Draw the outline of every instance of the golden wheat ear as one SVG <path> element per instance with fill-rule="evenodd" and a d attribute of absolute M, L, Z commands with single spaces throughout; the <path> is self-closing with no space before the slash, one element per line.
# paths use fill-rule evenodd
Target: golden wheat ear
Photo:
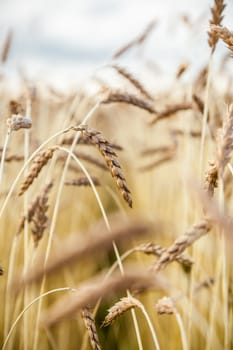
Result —
<path fill-rule="evenodd" d="M 226 6 L 226 5 L 224 2 L 224 0 L 215 0 L 214 5 L 211 9 L 212 17 L 209 22 L 210 22 L 210 25 L 216 25 L 220 26 L 223 18 L 223 12 Z M 215 51 L 216 45 L 218 41 L 219 37 L 216 32 L 212 31 L 212 28 L 208 33 L 209 39 L 208 37 L 208 42 L 211 49 L 212 49 L 212 53 Z"/>
<path fill-rule="evenodd" d="M 52 157 L 57 148 L 56 146 L 52 146 L 47 149 L 40 152 L 34 159 L 31 167 L 28 174 L 25 179 L 20 188 L 19 195 L 20 196 L 27 190 L 38 176 L 40 173 L 42 169 L 48 162 Z"/>
<path fill-rule="evenodd" d="M 120 191 L 122 196 L 129 206 L 132 208 L 132 202 L 131 193 L 127 185 L 126 180 L 122 171 L 120 163 L 117 159 L 117 155 L 111 146 L 111 144 L 102 136 L 100 132 L 94 129 L 90 128 L 86 125 L 81 125 L 81 126 L 73 128 L 77 131 L 81 131 L 84 136 L 89 139 L 91 143 L 97 147 L 104 158 L 107 166 L 111 174 L 115 181 L 117 186 Z"/>
<path fill-rule="evenodd" d="M 102 349 L 100 345 L 99 339 L 96 327 L 94 318 L 89 308 L 86 307 L 82 309 L 81 314 L 84 321 L 85 326 L 87 330 L 92 348 L 92 349 L 96 350 L 100 350 Z"/>

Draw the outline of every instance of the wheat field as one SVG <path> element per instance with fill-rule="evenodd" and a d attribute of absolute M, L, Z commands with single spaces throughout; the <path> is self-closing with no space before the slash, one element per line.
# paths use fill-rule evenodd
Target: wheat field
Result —
<path fill-rule="evenodd" d="M 228 68 L 232 65 L 233 45 L 233 33 L 224 24 L 224 14 L 227 10 L 227 1 L 215 0 L 210 10 L 208 30 L 209 62 L 187 82 L 183 80 L 189 69 L 189 64 L 181 62 L 169 88 L 156 93 L 121 64 L 121 57 L 134 47 L 145 43 L 156 23 L 150 23 L 143 33 L 115 52 L 108 66 L 121 82 L 121 89 L 115 89 L 100 79 L 93 79 L 95 93 L 87 93 L 82 90 L 61 92 L 57 88 L 23 80 L 17 92 L 11 90 L 5 77 L 1 75 L 1 105 L 0 222 L 1 227 L 0 248 L 0 343 L 2 349 L 78 349 L 82 350 L 95 349 L 167 349 L 204 349 L 208 350 L 233 349 L 233 222 L 231 214 L 233 207 L 232 193 L 233 105 L 232 79 Z M 1 65 L 7 61 L 13 33 L 9 33 L 2 44 Z M 219 41 L 224 42 L 226 55 L 218 65 L 222 68 L 217 70 L 215 57 Z M 219 88 L 218 79 L 225 80 L 224 88 Z"/>

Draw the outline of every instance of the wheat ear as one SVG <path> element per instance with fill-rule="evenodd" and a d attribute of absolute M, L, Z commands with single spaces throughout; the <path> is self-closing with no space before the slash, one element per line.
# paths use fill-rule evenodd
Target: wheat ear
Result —
<path fill-rule="evenodd" d="M 121 169 L 121 165 L 117 159 L 117 155 L 110 145 L 108 141 L 102 136 L 100 132 L 94 129 L 88 128 L 89 126 L 83 125 L 75 128 L 76 131 L 81 131 L 84 136 L 90 139 L 90 142 L 94 144 L 97 147 L 104 158 L 113 178 L 114 178 L 118 188 L 121 192 L 122 196 L 131 208 L 132 206 L 132 200 L 130 191 L 126 183 L 126 181 Z"/>
<path fill-rule="evenodd" d="M 84 308 L 83 308 L 81 313 L 85 324 L 85 326 L 88 332 L 89 337 L 91 344 L 93 350 L 101 350 L 101 348 L 98 335 L 97 332 L 94 318 L 92 314 L 88 308 L 86 307 Z"/>
<path fill-rule="evenodd" d="M 210 25 L 219 25 L 220 27 L 223 17 L 223 13 L 224 9 L 226 6 L 226 4 L 224 4 L 224 0 L 215 0 L 214 5 L 211 9 L 212 17 L 209 22 L 210 22 Z M 212 54 L 215 51 L 216 45 L 219 38 L 217 34 L 213 31 L 211 29 L 208 33 L 209 38 L 208 41 L 209 45 L 212 50 Z"/>
<path fill-rule="evenodd" d="M 39 174 L 43 167 L 48 163 L 49 159 L 51 159 L 54 153 L 57 149 L 57 147 L 56 146 L 52 146 L 45 150 L 38 153 L 36 157 L 34 158 L 33 163 L 26 178 L 22 184 L 20 188 L 19 196 L 21 196 L 31 185 L 35 179 Z"/>

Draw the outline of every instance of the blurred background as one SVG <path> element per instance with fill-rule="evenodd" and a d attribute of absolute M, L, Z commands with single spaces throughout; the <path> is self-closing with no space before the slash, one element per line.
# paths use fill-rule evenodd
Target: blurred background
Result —
<path fill-rule="evenodd" d="M 12 30 L 12 45 L 7 63 L 1 68 L 8 77 L 15 79 L 18 73 L 30 79 L 35 79 L 56 84 L 61 87 L 78 83 L 111 60 L 112 55 L 123 45 L 130 41 L 140 34 L 151 21 L 155 21 L 156 25 L 147 40 L 140 48 L 131 50 L 122 57 L 120 62 L 126 66 L 130 65 L 131 71 L 135 69 L 139 75 L 141 71 L 147 77 L 149 82 L 152 71 L 164 76 L 171 75 L 181 61 L 188 61 L 194 71 L 208 61 L 209 49 L 207 42 L 208 21 L 210 17 L 210 8 L 213 4 L 213 0 L 181 0 L 177 1 L 169 0 L 63 0 L 20 0 L 0 0 L 0 42 L 2 43 L 8 32 Z M 233 8 L 233 2 L 228 1 L 224 24 L 232 28 Z M 228 53 L 223 44 L 219 44 L 223 48 L 217 51 L 217 56 Z"/>

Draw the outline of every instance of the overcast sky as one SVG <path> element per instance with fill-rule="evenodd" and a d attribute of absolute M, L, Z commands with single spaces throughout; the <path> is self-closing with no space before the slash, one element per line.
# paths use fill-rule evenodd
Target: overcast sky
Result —
<path fill-rule="evenodd" d="M 147 42 L 143 55 L 149 61 L 170 67 L 174 66 L 182 60 L 187 60 L 201 65 L 208 57 L 209 51 L 206 41 L 206 33 L 210 16 L 210 8 L 213 4 L 214 0 L 65 0 L 0 0 L 0 39 L 2 43 L 8 29 L 13 29 L 13 44 L 7 67 L 8 71 L 22 68 L 30 77 L 58 77 L 77 78 L 85 72 L 108 62 L 114 51 L 141 32 L 151 20 L 156 19 L 158 24 Z M 226 0 L 228 5 L 224 22 L 228 27 L 233 28 L 233 0 Z M 137 53 L 133 51 L 122 60 L 125 64 L 138 60 Z M 182 21 L 182 15 L 187 15 L 193 25 L 192 27 Z"/>

